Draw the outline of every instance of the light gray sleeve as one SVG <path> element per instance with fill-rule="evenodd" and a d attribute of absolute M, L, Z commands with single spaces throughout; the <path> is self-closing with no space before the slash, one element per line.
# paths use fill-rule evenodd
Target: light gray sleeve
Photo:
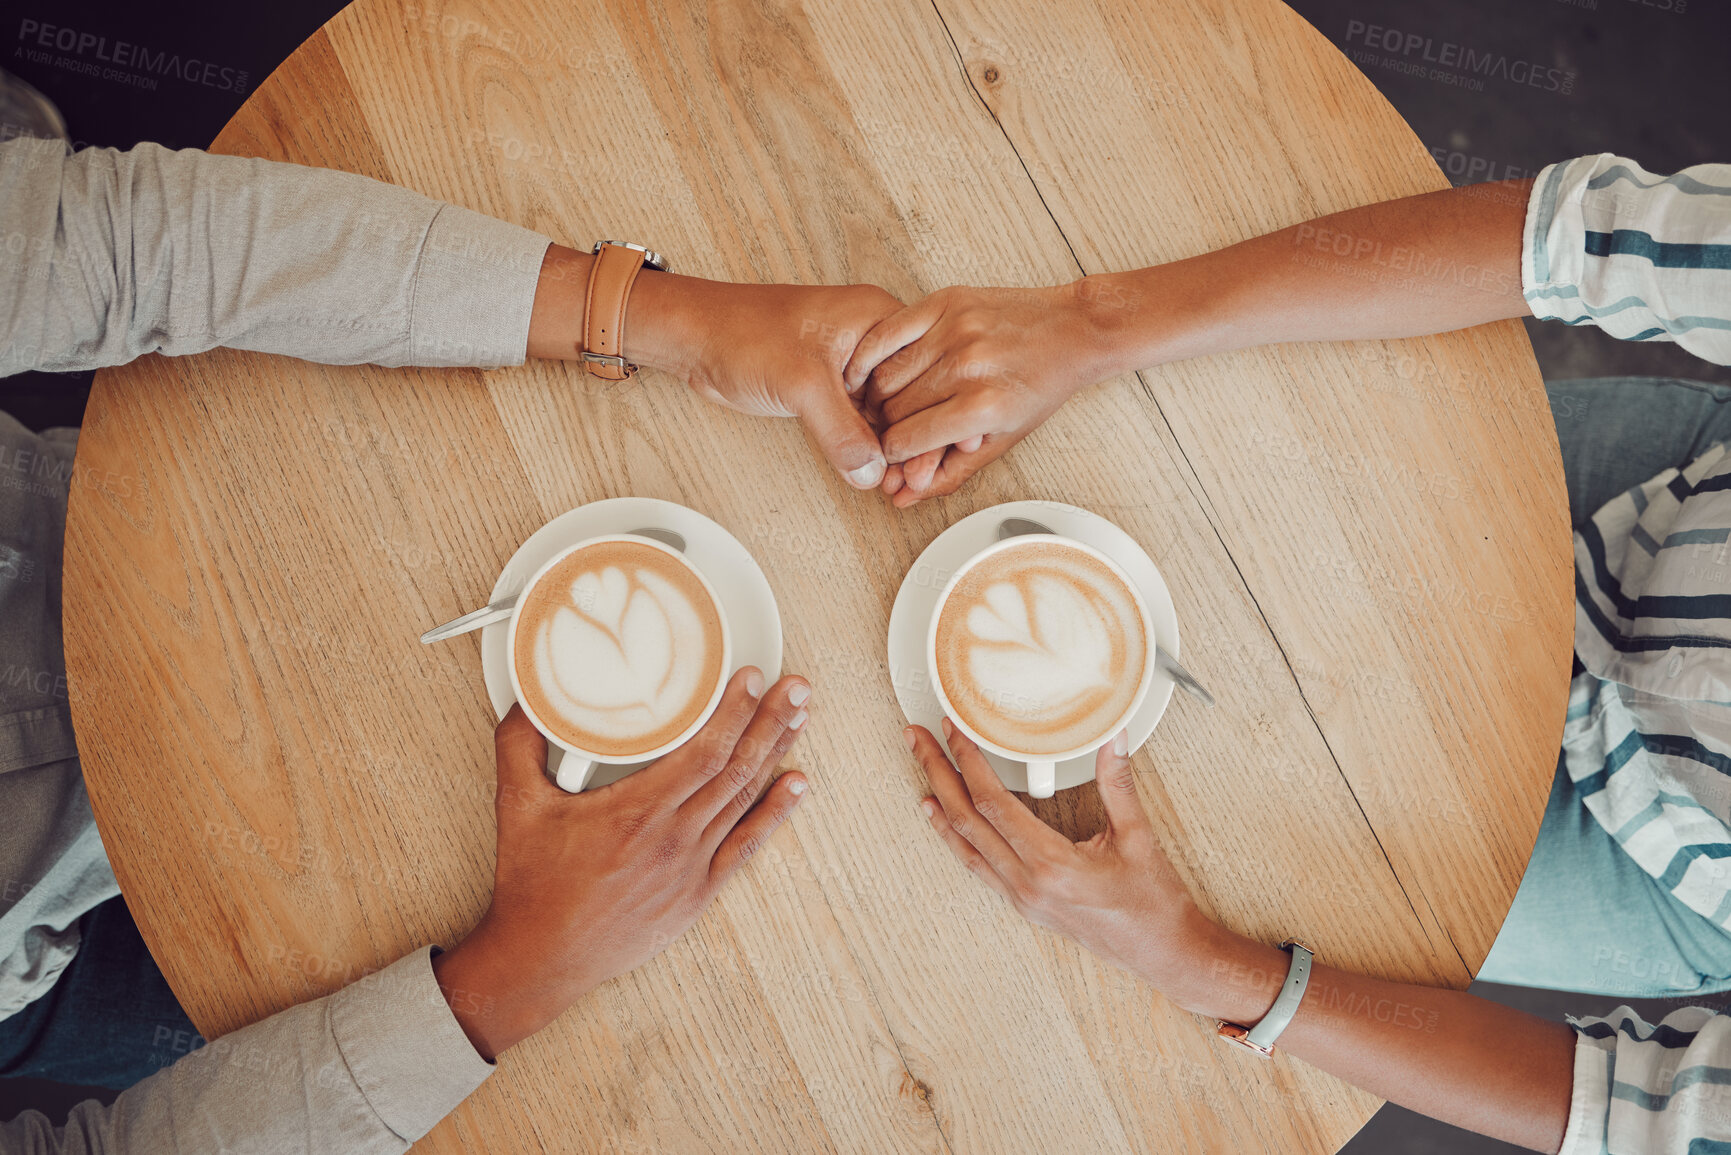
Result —
<path fill-rule="evenodd" d="M 252 1155 L 365 1155 L 403 1152 L 475 1089 L 494 1070 L 465 1038 L 433 976 L 429 949 L 422 949 L 328 997 L 292 1008 L 219 1038 L 124 1092 L 109 1108 L 92 1101 L 74 1107 L 64 1128 L 58 1130 L 38 1112 L 27 1112 L 0 1128 L 0 1151 L 7 1155 L 186 1155 L 219 1151 Z"/>
<path fill-rule="evenodd" d="M 548 237 L 355 174 L 143 144 L 129 151 L 89 148 L 69 155 L 58 142 L 21 138 L 0 145 L 0 376 L 30 369 L 62 371 L 121 364 L 152 350 L 175 356 L 227 345 L 335 364 L 508 365 L 524 360 L 532 300 Z"/>

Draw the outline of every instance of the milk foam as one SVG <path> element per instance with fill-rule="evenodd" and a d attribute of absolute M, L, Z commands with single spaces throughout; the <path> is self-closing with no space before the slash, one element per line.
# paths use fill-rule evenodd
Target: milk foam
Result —
<path fill-rule="evenodd" d="M 528 607 L 518 627 L 516 654 L 518 677 L 536 717 L 570 743 L 598 754 L 618 756 L 651 750 L 678 737 L 706 708 L 720 673 L 722 650 L 718 612 L 703 585 L 678 562 L 649 547 L 630 543 L 606 543 L 573 555 L 537 584 L 533 614 Z"/>
<path fill-rule="evenodd" d="M 1103 736 L 1133 702 L 1143 673 L 1147 643 L 1136 603 L 1121 579 L 1092 556 L 1064 545 L 1044 543 L 1010 549 L 988 558 L 961 580 L 944 605 L 937 636 L 939 677 L 950 703 L 973 730 L 1004 748 L 1030 754 L 1053 753 L 1085 745 Z"/>

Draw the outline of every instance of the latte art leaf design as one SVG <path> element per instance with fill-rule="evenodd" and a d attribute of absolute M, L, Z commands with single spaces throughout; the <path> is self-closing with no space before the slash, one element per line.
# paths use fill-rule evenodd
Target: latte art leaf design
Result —
<path fill-rule="evenodd" d="M 569 600 L 544 621 L 534 640 L 534 663 L 540 686 L 556 715 L 585 731 L 621 740 L 652 732 L 673 720 L 699 692 L 705 663 L 689 648 L 703 645 L 704 629 L 697 610 L 685 594 L 657 574 L 641 568 L 628 574 L 616 565 L 579 575 L 569 588 Z"/>
<path fill-rule="evenodd" d="M 970 567 L 946 594 L 931 637 L 933 669 L 955 717 L 1004 750 L 1033 755 L 1085 749 L 1120 723 L 1146 683 L 1147 637 L 1142 613 L 1126 580 L 1107 564 L 1082 550 L 1054 542 L 1031 542 L 996 551 Z"/>
<path fill-rule="evenodd" d="M 1011 717 L 1064 713 L 1113 685 L 1113 643 L 1103 609 L 1073 583 L 1034 573 L 1023 582 L 1001 581 L 987 587 L 981 603 L 970 608 L 965 623 L 973 645 L 967 661 L 976 693 Z"/>

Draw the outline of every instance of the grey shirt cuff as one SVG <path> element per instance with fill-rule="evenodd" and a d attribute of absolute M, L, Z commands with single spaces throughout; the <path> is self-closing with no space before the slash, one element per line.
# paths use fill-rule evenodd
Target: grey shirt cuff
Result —
<path fill-rule="evenodd" d="M 489 1076 L 496 1067 L 479 1056 L 457 1022 L 433 974 L 430 947 L 415 952 L 329 997 L 330 1028 L 352 1077 L 381 1121 L 408 1143 L 420 1139 Z"/>
<path fill-rule="evenodd" d="M 521 364 L 525 360 L 531 311 L 543 258 L 551 240 L 530 230 L 449 204 L 441 207 L 430 225 L 415 275 L 410 331 L 412 364 L 427 366 L 496 366 Z"/>

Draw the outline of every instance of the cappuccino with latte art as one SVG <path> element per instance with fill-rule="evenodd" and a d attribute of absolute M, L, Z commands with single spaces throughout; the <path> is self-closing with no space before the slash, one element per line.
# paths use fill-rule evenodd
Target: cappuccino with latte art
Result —
<path fill-rule="evenodd" d="M 525 594 L 514 630 L 512 660 L 523 704 L 542 729 L 569 747 L 612 760 L 646 755 L 680 739 L 707 716 L 726 677 L 726 638 L 721 612 L 704 580 L 677 554 L 644 541 L 603 540 L 579 548 L 552 565 Z"/>
<path fill-rule="evenodd" d="M 983 558 L 957 580 L 942 603 L 935 629 L 935 673 L 957 720 L 991 744 L 1026 755 L 1052 755 L 1097 745 L 1122 726 L 1144 690 L 1150 642 L 1142 609 L 1123 576 L 1094 554 L 1048 538 L 1002 549 Z"/>

